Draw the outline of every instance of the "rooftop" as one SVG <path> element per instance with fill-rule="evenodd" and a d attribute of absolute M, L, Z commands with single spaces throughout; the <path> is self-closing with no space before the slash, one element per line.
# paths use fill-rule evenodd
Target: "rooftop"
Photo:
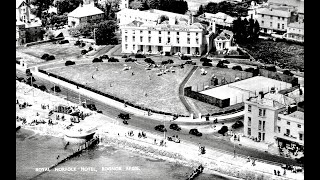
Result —
<path fill-rule="evenodd" d="M 271 4 L 285 5 L 294 6 L 297 8 L 299 13 L 304 13 L 304 1 L 302 0 L 268 0 L 268 3 Z"/>
<path fill-rule="evenodd" d="M 295 103 L 294 99 L 278 93 L 266 93 L 262 99 L 259 98 L 259 96 L 252 98 L 251 97 L 248 101 L 264 105 L 272 107 L 279 109 L 280 108 L 287 107 L 285 106 L 290 105 L 294 103 Z"/>
<path fill-rule="evenodd" d="M 291 13 L 288 11 L 281 10 L 269 8 L 260 8 L 262 9 L 258 9 L 257 12 L 259 14 L 269 15 L 283 17 L 287 17 L 287 18 L 291 16 Z"/>
<path fill-rule="evenodd" d="M 20 6 L 23 2 L 26 3 L 25 0 L 16 0 L 16 8 L 19 8 Z"/>
<path fill-rule="evenodd" d="M 289 27 L 293 28 L 304 29 L 304 23 L 299 22 L 295 22 L 293 23 L 289 23 L 288 26 Z"/>
<path fill-rule="evenodd" d="M 232 32 L 228 30 L 224 30 L 214 39 L 217 40 L 228 40 L 232 39 L 233 35 L 233 32 Z"/>
<path fill-rule="evenodd" d="M 304 120 L 304 112 L 298 111 L 296 111 L 292 113 L 287 116 L 295 118 L 299 119 Z"/>
<path fill-rule="evenodd" d="M 84 4 L 82 7 L 81 5 L 75 9 L 75 10 L 68 14 L 68 16 L 73 17 L 83 17 L 95 15 L 99 14 L 103 14 L 104 12 L 98 8 L 94 6 L 93 2 L 92 4 Z"/>

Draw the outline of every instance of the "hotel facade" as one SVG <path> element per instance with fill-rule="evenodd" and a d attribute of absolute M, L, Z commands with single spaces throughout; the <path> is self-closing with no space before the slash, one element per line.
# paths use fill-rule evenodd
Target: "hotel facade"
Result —
<path fill-rule="evenodd" d="M 192 55 L 200 55 L 204 52 L 206 48 L 203 42 L 205 38 L 204 33 L 205 33 L 205 29 L 200 23 L 196 23 L 189 25 L 187 23 L 183 23 L 178 25 L 171 25 L 166 21 L 161 24 L 151 23 L 145 23 L 138 21 L 134 21 L 126 25 L 120 26 L 122 37 L 122 53 L 136 53 L 139 51 L 143 53 L 150 54 L 157 54 L 163 52 L 168 55 L 171 55 L 179 52 L 183 54 Z"/>

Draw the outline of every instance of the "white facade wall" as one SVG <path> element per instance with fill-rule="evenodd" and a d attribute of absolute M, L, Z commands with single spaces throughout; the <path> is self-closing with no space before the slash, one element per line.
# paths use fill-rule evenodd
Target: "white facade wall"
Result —
<path fill-rule="evenodd" d="M 304 120 L 299 119 L 291 117 L 287 115 L 279 114 L 278 118 L 277 119 L 277 126 L 276 128 L 277 132 L 277 136 L 281 138 L 296 142 L 303 145 L 304 143 Z M 287 134 L 287 128 L 290 132 L 291 133 L 287 135 L 289 136 L 287 136 L 283 134 Z M 279 131 L 280 129 L 280 133 Z"/>
<path fill-rule="evenodd" d="M 258 15 L 256 16 L 260 26 L 260 29 L 264 32 L 269 34 L 275 31 L 281 31 L 286 32 L 288 27 L 289 19 L 288 17 L 272 16 L 258 13 Z"/>
<path fill-rule="evenodd" d="M 171 53 L 181 52 L 182 54 L 193 54 L 196 50 L 197 47 L 200 54 L 203 50 L 202 44 L 203 38 L 203 33 L 201 29 L 197 30 L 189 30 L 189 36 L 187 31 L 181 31 L 165 30 L 150 28 L 149 30 L 148 27 L 121 27 L 122 39 L 122 53 L 135 53 L 140 50 L 147 54 L 151 47 L 151 53 L 154 54 L 164 50 L 164 46 L 171 47 Z M 188 38 L 190 39 L 190 43 L 188 43 Z M 190 52 L 188 53 L 188 48 L 189 46 Z M 161 42 L 159 42 L 159 38 L 161 38 Z M 168 42 L 168 38 L 170 38 L 170 42 Z M 142 36 L 142 41 L 140 40 Z"/>
<path fill-rule="evenodd" d="M 152 13 L 142 12 L 137 10 L 137 11 L 138 12 L 134 13 L 130 10 L 128 11 L 121 11 L 118 13 L 117 14 L 117 21 L 119 25 L 123 25 L 128 24 L 135 20 L 138 21 L 145 22 L 143 23 L 150 22 L 157 22 L 159 17 L 158 15 Z"/>
<path fill-rule="evenodd" d="M 254 103 L 247 101 L 245 101 L 245 105 L 244 126 L 244 135 L 249 136 L 251 136 L 260 139 L 262 141 L 269 143 L 273 143 L 275 142 L 276 130 L 276 120 L 279 112 L 283 111 L 283 109 L 278 109 L 260 104 Z M 259 109 L 261 109 L 262 110 L 262 116 L 259 115 Z M 249 105 L 251 106 L 251 112 L 248 111 Z M 250 127 L 251 131 L 251 135 L 248 132 Z M 251 125 L 249 122 L 249 118 L 251 118 Z M 261 121 L 261 126 L 259 126 L 259 121 Z M 263 115 L 263 114 L 264 109 L 265 111 L 265 115 Z"/>

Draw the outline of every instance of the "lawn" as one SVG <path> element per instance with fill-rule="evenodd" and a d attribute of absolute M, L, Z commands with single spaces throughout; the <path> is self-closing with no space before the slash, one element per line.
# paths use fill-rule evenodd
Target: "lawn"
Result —
<path fill-rule="evenodd" d="M 156 69 L 150 70 L 145 70 L 145 66 L 134 64 L 136 63 L 125 63 L 132 69 L 124 71 L 124 65 L 121 63 L 98 63 L 86 64 L 64 67 L 50 70 L 48 71 L 80 83 L 85 84 L 98 90 L 115 96 L 121 98 L 138 105 L 161 111 L 181 114 L 188 115 L 188 112 L 180 101 L 178 91 L 179 85 L 188 72 L 191 70 L 191 66 L 187 66 L 183 69 L 174 66 L 175 73 L 167 72 L 169 73 L 158 76 L 155 74 L 160 71 Z"/>
<path fill-rule="evenodd" d="M 276 63 L 278 65 L 282 65 L 285 67 L 283 68 L 295 69 L 300 67 L 303 68 L 304 66 L 304 46 L 286 42 L 278 42 L 270 41 L 260 40 L 255 43 L 249 44 L 238 44 L 257 60 L 268 64 L 272 64 Z"/>
<path fill-rule="evenodd" d="M 19 51 L 29 55 L 39 58 L 41 58 L 42 55 L 46 53 L 55 56 L 55 59 L 60 59 L 77 58 L 81 57 L 80 52 L 83 49 L 88 49 L 88 47 L 84 46 L 86 47 L 81 48 L 72 44 L 73 43 L 60 44 L 46 43 L 44 44 L 35 45 L 28 47 L 20 48 L 20 49 L 16 51 Z"/>

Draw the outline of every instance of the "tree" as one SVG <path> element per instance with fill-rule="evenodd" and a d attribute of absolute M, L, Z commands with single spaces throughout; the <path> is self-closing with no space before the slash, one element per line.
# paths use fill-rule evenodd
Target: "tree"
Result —
<path fill-rule="evenodd" d="M 169 18 L 169 17 L 165 15 L 161 15 L 160 18 L 160 23 L 159 21 L 160 24 L 165 21 L 170 19 Z"/>
<path fill-rule="evenodd" d="M 56 4 L 57 10 L 59 15 L 66 13 L 68 13 L 72 11 L 78 7 L 80 7 L 78 6 L 84 2 L 81 0 L 60 0 L 56 2 Z"/>
<path fill-rule="evenodd" d="M 202 5 L 200 5 L 198 11 L 197 12 L 197 16 L 198 16 L 204 13 L 204 9 Z"/>
<path fill-rule="evenodd" d="M 142 2 L 139 0 L 135 0 L 130 3 L 130 7 L 133 9 L 140 9 L 144 6 L 142 6 Z"/>
<path fill-rule="evenodd" d="M 150 9 L 159 9 L 160 7 L 160 0 L 146 0 L 147 3 Z"/>
<path fill-rule="evenodd" d="M 35 13 L 37 17 L 41 18 L 42 12 L 43 11 L 48 10 L 51 5 L 52 7 L 53 3 L 54 0 L 31 0 L 31 4 L 35 6 L 36 6 Z"/>
<path fill-rule="evenodd" d="M 119 11 L 118 10 L 119 4 L 120 4 L 120 0 L 101 0 L 99 5 L 98 3 L 96 6 L 97 7 L 103 11 L 105 12 L 105 17 L 106 21 L 108 19 L 114 19 L 115 17 L 115 12 Z"/>
<path fill-rule="evenodd" d="M 118 41 L 115 34 L 115 30 L 117 29 L 117 25 L 115 21 L 111 20 L 107 20 L 100 23 L 96 26 L 95 34 L 96 42 L 97 45 L 116 44 L 117 44 Z"/>

